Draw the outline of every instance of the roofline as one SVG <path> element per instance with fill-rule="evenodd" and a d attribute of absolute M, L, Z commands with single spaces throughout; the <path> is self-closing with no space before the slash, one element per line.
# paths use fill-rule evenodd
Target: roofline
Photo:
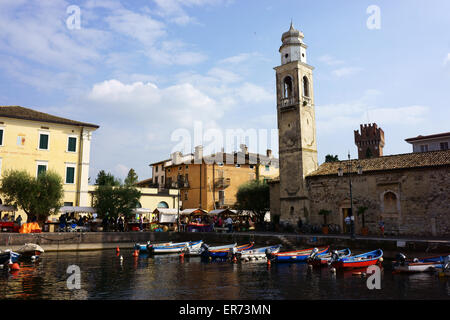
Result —
<path fill-rule="evenodd" d="M 70 126 L 87 127 L 91 127 L 97 129 L 101 126 L 93 124 L 80 122 L 78 123 L 69 123 L 62 120 L 61 121 L 53 120 L 48 120 L 38 119 L 30 117 L 26 117 L 10 115 L 0 115 L 0 118 L 8 118 L 25 120 L 38 122 L 51 123 L 61 124 Z M 77 122 L 78 121 L 74 120 L 66 119 L 68 120 Z"/>
<path fill-rule="evenodd" d="M 448 133 L 442 133 L 430 135 L 424 136 L 419 136 L 411 138 L 408 138 L 404 140 L 407 142 L 412 142 L 416 141 L 427 140 L 436 138 L 445 137 L 447 136 L 450 137 L 450 132 L 446 132 Z"/>

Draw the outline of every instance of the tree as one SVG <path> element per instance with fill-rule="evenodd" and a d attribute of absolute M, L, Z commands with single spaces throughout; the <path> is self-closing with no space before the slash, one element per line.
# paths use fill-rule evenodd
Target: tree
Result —
<path fill-rule="evenodd" d="M 127 176 L 125 180 L 124 181 L 125 185 L 129 185 L 130 186 L 135 185 L 138 181 L 138 177 L 134 169 L 132 167 L 129 171 Z"/>
<path fill-rule="evenodd" d="M 319 211 L 318 214 L 323 216 L 324 218 L 324 226 L 327 226 L 327 216 L 331 214 L 332 212 L 329 210 L 328 210 L 323 209 Z"/>
<path fill-rule="evenodd" d="M 357 212 L 357 216 L 362 215 L 362 226 L 364 229 L 365 225 L 365 213 L 368 209 L 368 207 L 364 206 L 360 206 L 362 207 L 358 207 Z"/>
<path fill-rule="evenodd" d="M 103 170 L 102 170 L 98 173 L 95 184 L 101 186 L 107 186 L 105 185 L 114 186 L 119 186 L 120 184 L 120 180 L 115 178 L 111 173 L 107 173 Z"/>
<path fill-rule="evenodd" d="M 133 214 L 133 210 L 137 207 L 141 196 L 141 192 L 131 185 L 121 184 L 113 175 L 109 174 L 105 184 L 99 184 L 93 194 L 93 206 L 95 207 L 100 218 L 107 216 L 117 218 L 119 214 L 123 214 L 127 217 L 129 217 Z M 119 185 L 110 184 L 112 182 L 118 183 Z M 103 179 L 103 173 L 101 178 Z"/>
<path fill-rule="evenodd" d="M 237 200 L 236 207 L 240 210 L 248 210 L 252 212 L 252 216 L 256 218 L 256 223 L 263 223 L 266 212 L 270 210 L 270 195 L 269 186 L 266 182 L 257 180 L 253 180 L 249 182 L 240 186 L 236 195 Z"/>
<path fill-rule="evenodd" d="M 339 161 L 338 156 L 339 155 L 332 156 L 334 155 L 327 154 L 325 157 L 325 162 L 335 162 Z"/>
<path fill-rule="evenodd" d="M 35 219 L 41 223 L 46 221 L 49 215 L 58 213 L 64 194 L 62 178 L 57 173 L 50 171 L 40 173 L 36 179 L 25 171 L 15 170 L 8 170 L 3 175 L 0 191 L 5 197 L 6 204 L 14 206 L 23 210 L 27 215 L 29 220 Z"/>

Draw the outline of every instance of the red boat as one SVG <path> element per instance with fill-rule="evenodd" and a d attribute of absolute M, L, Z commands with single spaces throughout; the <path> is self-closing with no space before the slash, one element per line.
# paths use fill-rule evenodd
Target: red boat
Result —
<path fill-rule="evenodd" d="M 380 249 L 378 249 L 373 251 L 362 254 L 355 256 L 345 257 L 331 263 L 331 265 L 337 269 L 340 268 L 361 268 L 366 267 L 377 264 L 377 263 L 382 261 L 383 251 Z"/>

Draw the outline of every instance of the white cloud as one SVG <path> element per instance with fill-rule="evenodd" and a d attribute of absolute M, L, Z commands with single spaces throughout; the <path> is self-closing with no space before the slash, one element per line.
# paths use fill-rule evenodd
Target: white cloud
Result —
<path fill-rule="evenodd" d="M 360 72 L 362 69 L 363 68 L 353 67 L 344 67 L 332 71 L 332 74 L 338 77 L 343 77 L 353 75 Z"/>
<path fill-rule="evenodd" d="M 330 55 L 326 54 L 321 56 L 317 59 L 321 62 L 327 63 L 326 64 L 331 66 L 343 64 L 344 62 L 343 60 L 339 60 Z"/>
<path fill-rule="evenodd" d="M 446 64 L 450 63 L 450 53 L 448 53 L 447 56 L 444 61 L 444 65 L 448 65 Z"/>

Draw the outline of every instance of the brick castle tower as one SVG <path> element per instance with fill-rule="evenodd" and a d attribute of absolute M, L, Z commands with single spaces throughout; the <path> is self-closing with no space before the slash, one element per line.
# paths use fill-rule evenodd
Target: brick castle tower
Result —
<path fill-rule="evenodd" d="M 357 129 L 354 132 L 355 143 L 358 148 L 358 159 L 364 159 L 383 156 L 383 148 L 385 144 L 384 131 L 380 128 L 378 128 L 376 123 L 371 124 L 360 125 L 361 134 Z"/>

